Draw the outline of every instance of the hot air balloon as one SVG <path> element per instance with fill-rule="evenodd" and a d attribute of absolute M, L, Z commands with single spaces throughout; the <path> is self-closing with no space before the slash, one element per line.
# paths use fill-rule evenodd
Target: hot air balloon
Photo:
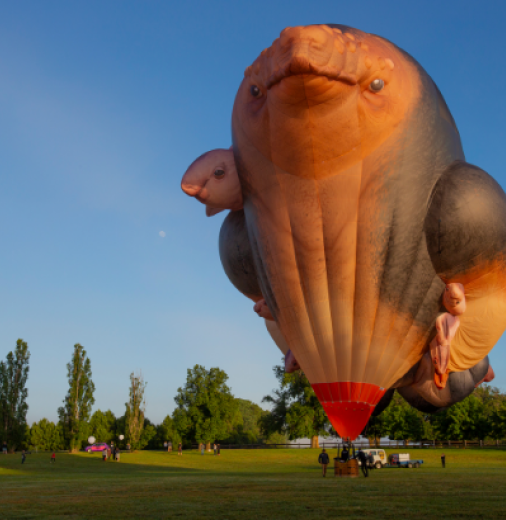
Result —
<path fill-rule="evenodd" d="M 404 388 L 407 401 L 436 408 L 462 396 L 488 373 L 487 355 L 506 328 L 506 197 L 500 186 L 483 170 L 466 163 L 457 127 L 442 96 L 432 79 L 412 57 L 385 39 L 346 26 L 330 24 L 288 28 L 246 70 L 234 103 L 232 118 L 233 155 L 242 194 L 242 208 L 229 212 L 220 232 L 220 254 L 227 276 L 242 293 L 259 302 L 263 298 L 284 340 L 311 383 L 332 424 L 342 437 L 356 438 L 389 388 Z M 435 321 L 444 311 L 442 295 L 449 284 L 463 284 L 467 303 L 444 363 L 445 389 L 434 384 L 435 367 L 430 359 L 430 343 L 436 335 Z M 421 369 L 424 354 L 429 353 L 428 372 Z M 456 391 L 464 376 L 463 391 Z"/>

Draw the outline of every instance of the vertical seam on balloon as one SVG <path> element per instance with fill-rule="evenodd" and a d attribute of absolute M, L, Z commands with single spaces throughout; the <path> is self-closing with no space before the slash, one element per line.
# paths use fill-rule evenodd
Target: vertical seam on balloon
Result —
<path fill-rule="evenodd" d="M 371 338 L 370 342 L 371 344 L 375 335 L 376 327 L 376 321 L 377 313 L 380 303 L 382 295 L 382 291 L 385 274 L 387 270 L 386 267 L 389 256 L 390 256 L 392 237 L 394 227 L 393 223 L 395 218 L 395 211 L 393 211 L 391 217 L 388 239 L 381 277 L 379 288 L 377 306 L 375 314 L 375 318 L 372 330 Z M 374 371 L 371 378 L 371 381 L 374 381 L 376 376 L 379 363 L 383 355 L 386 345 L 388 341 L 388 336 L 383 345 L 383 347 Z M 368 352 L 368 356 L 369 358 L 370 346 Z M 365 373 L 365 367 L 364 369 L 364 375 Z"/>
<path fill-rule="evenodd" d="M 357 286 L 356 288 L 357 280 L 357 269 L 358 249 L 359 227 L 358 223 L 359 217 L 363 177 L 363 159 L 360 163 L 360 180 L 357 201 L 356 220 L 355 225 L 356 229 L 355 238 L 355 258 L 353 290 L 353 308 L 351 330 L 351 347 L 349 373 L 348 378 L 351 382 L 352 378 L 353 358 L 355 338 L 355 314 L 357 310 L 356 307 L 357 302 L 356 300 Z"/>
<path fill-rule="evenodd" d="M 422 237 L 417 247 L 411 263 L 409 267 L 410 273 L 405 284 L 401 293 L 398 300 L 399 304 L 399 308 L 401 308 L 401 304 L 406 293 L 409 289 L 409 283 L 413 278 L 413 272 L 417 264 L 418 257 L 418 253 L 420 250 L 420 244 L 423 244 L 423 237 Z M 388 343 L 396 327 L 397 319 L 398 314 L 396 314 L 392 320 L 390 329 L 385 343 L 384 344 L 382 352 L 382 358 L 388 346 Z M 426 299 L 427 295 L 430 291 L 432 285 L 432 281 L 428 285 L 426 292 L 423 298 L 420 302 L 417 310 L 417 314 L 420 308 L 421 303 Z M 403 344 L 406 336 L 412 328 L 414 320 L 414 316 L 411 317 L 411 322 L 404 337 Z M 393 361 L 397 357 L 399 349 L 394 353 L 394 355 L 390 362 L 390 366 L 392 365 Z"/>
<path fill-rule="evenodd" d="M 245 220 L 248 237 L 254 239 L 257 248 L 252 247 L 253 257 L 253 262 L 255 266 L 257 272 L 257 276 L 262 294 L 264 299 L 267 293 L 273 293 L 272 287 L 270 287 L 270 291 L 266 291 L 266 287 L 270 285 L 270 281 L 268 278 L 263 259 L 260 253 L 259 243 L 257 235 L 258 231 L 257 226 L 251 227 L 248 224 L 248 220 L 245 212 Z M 269 244 L 269 240 L 267 236 L 265 241 Z M 258 256 L 258 262 L 255 261 Z M 269 249 L 273 249 L 268 245 Z M 256 255 L 254 254 L 256 249 Z M 277 315 L 276 311 L 274 314 Z M 277 301 L 276 304 L 277 307 Z"/>
<path fill-rule="evenodd" d="M 271 163 L 274 167 L 277 180 L 280 187 L 280 190 L 284 200 L 287 213 L 288 221 L 290 226 L 292 247 L 294 259 L 297 269 L 297 274 L 301 288 L 303 303 L 304 301 L 304 307 L 306 311 L 313 336 L 313 341 L 318 352 L 320 353 L 317 342 L 315 340 L 315 330 L 309 311 L 306 299 L 306 292 L 304 283 L 300 275 L 300 266 L 297 255 L 293 233 L 293 228 L 289 206 L 287 202 L 285 191 L 282 183 L 279 178 L 278 169 L 275 165 L 272 159 L 272 154 L 270 155 Z M 320 355 L 318 362 L 319 362 L 321 373 L 325 375 L 325 372 Z"/>
<path fill-rule="evenodd" d="M 374 371 L 372 378 L 374 380 L 378 372 L 378 368 L 384 355 L 393 332 L 394 331 L 397 318 L 397 314 L 395 314 L 390 320 L 390 324 L 388 334 L 382 343 L 381 352 L 378 358 L 378 363 Z M 387 248 L 387 255 L 385 259 L 384 266 L 386 267 L 388 258 L 390 257 L 392 236 L 393 230 L 395 226 L 396 214 L 395 210 L 394 210 L 391 217 L 391 223 L 389 236 L 389 240 Z M 409 266 L 410 272 L 411 274 L 417 263 L 418 253 L 420 248 L 419 244 L 418 244 Z M 407 290 L 407 285 L 409 285 L 409 280 L 413 277 L 409 276 L 407 277 L 408 282 L 403 286 L 402 292 L 398 295 L 398 305 L 402 302 L 403 297 Z M 381 283 L 383 283 L 383 279 L 386 271 L 385 267 L 383 271 Z M 401 167 L 404 160 L 404 156 L 401 159 Z M 380 287 L 380 295 L 379 301 L 381 297 L 381 284 Z M 401 141 L 405 141 L 406 137 L 405 137 Z"/>
<path fill-rule="evenodd" d="M 399 348 L 395 352 L 390 364 L 390 369 L 384 379 L 386 380 L 391 377 L 392 372 L 391 368 L 399 357 L 399 353 L 401 352 L 416 319 L 419 314 L 421 309 L 423 309 L 428 296 L 431 292 L 435 277 L 433 277 L 427 288 L 426 292 L 423 298 L 419 303 L 416 312 L 412 315 L 410 325 Z M 419 256 L 420 251 L 427 248 L 425 240 L 425 221 L 427 217 L 428 205 L 432 199 L 436 189 L 437 183 L 441 176 L 441 174 L 434 179 L 432 187 L 428 192 L 428 197 L 425 205 L 426 209 L 423 219 L 422 232 L 416 251 L 415 261 L 411 264 L 411 275 L 418 264 L 416 260 Z M 404 288 L 398 301 L 401 302 L 409 286 L 409 281 L 412 277 L 408 278 L 407 287 Z M 396 320 L 394 319 L 392 328 L 387 339 L 389 339 L 394 328 Z M 429 265 L 434 269 L 430 255 L 428 255 Z M 425 337 L 430 336 L 432 328 L 431 327 Z M 432 169 L 436 169 L 436 164 L 432 164 Z M 434 274 L 437 278 L 437 273 Z M 386 347 L 386 342 L 383 351 Z"/>
<path fill-rule="evenodd" d="M 392 367 L 395 362 L 398 358 L 413 327 L 413 324 L 416 320 L 416 318 L 419 314 L 421 309 L 423 309 L 428 295 L 431 294 L 431 290 L 435 279 L 438 276 L 436 272 L 429 285 L 423 299 L 419 302 L 416 313 L 412 314 L 411 323 L 398 350 L 395 352 L 390 366 Z M 425 205 L 426 209 L 423 219 L 422 232 L 421 238 L 417 248 L 417 254 L 423 248 L 427 249 L 425 231 L 425 223 L 430 205 L 437 190 L 437 184 L 442 175 L 442 173 L 434 179 L 431 189 L 428 192 L 428 197 Z M 429 265 L 435 270 L 430 255 L 428 255 Z M 431 327 L 425 337 L 430 336 L 432 328 Z M 389 370 L 385 379 L 388 379 L 392 370 Z M 432 166 L 434 170 L 438 167 L 435 163 Z M 416 261 L 412 266 L 412 271 L 416 265 Z M 400 301 L 401 301 L 405 291 L 402 292 Z M 439 161 L 433 161 L 436 163 Z"/>
<path fill-rule="evenodd" d="M 410 269 L 410 276 L 406 279 L 408 280 L 404 286 L 403 290 L 399 296 L 398 300 L 399 304 L 403 301 L 403 298 L 409 286 L 409 280 L 413 280 L 412 274 L 414 269 L 417 264 L 417 259 L 418 255 L 414 255 L 413 259 L 409 267 Z M 390 339 L 395 328 L 396 323 L 397 319 L 397 314 L 395 314 L 391 321 L 389 331 L 385 341 L 384 341 L 381 353 L 381 359 L 385 355 Z M 427 292 L 426 292 L 422 301 L 424 301 L 430 291 L 432 285 L 432 281 L 428 287 Z M 391 361 L 390 365 L 392 364 L 393 360 L 397 358 L 400 348 L 394 354 L 393 358 Z M 414 317 L 412 317 L 411 325 L 408 329 L 408 334 L 411 329 L 414 321 Z M 376 376 L 378 370 L 379 364 L 377 365 L 374 375 Z M 420 244 L 415 251 L 418 252 L 420 247 Z M 403 342 L 403 344 L 406 337 L 405 335 Z M 423 244 L 423 239 L 421 241 Z"/>
<path fill-rule="evenodd" d="M 325 273 L 327 290 L 327 300 L 329 308 L 330 318 L 330 323 L 332 331 L 332 345 L 334 342 L 333 327 L 330 303 L 330 293 L 328 285 L 327 266 L 327 260 L 325 248 L 325 243 L 323 229 L 323 218 L 321 202 L 318 184 L 316 180 L 315 163 L 314 141 L 314 137 L 311 133 L 311 147 L 313 159 L 313 181 L 318 200 L 318 205 L 320 217 L 320 227 L 325 266 L 324 273 Z M 303 78 L 303 84 L 309 120 L 311 124 L 311 112 L 307 96 L 305 80 Z M 313 330 L 313 334 L 318 351 L 320 354 L 320 361 L 322 358 L 318 342 L 314 333 L 314 326 L 312 318 L 308 311 L 308 315 Z M 328 374 L 322 362 L 323 372 L 327 381 L 325 381 L 326 384 L 330 383 Z M 334 352 L 334 363 L 336 363 Z M 337 365 L 335 367 L 334 373 L 337 369 Z M 309 52 L 308 54 L 308 62 L 309 60 Z M 321 346 L 325 347 L 325 343 Z M 330 387 L 328 389 L 330 393 Z M 324 336 L 322 339 L 325 340 Z"/>
<path fill-rule="evenodd" d="M 357 310 L 356 308 L 357 278 L 357 270 L 358 250 L 359 244 L 358 240 L 359 236 L 359 220 L 361 201 L 363 177 L 364 160 L 362 155 L 362 159 L 360 162 L 360 179 L 358 192 L 357 203 L 355 227 L 355 260 L 354 271 L 353 294 L 353 307 L 351 329 L 351 349 L 350 358 L 349 375 L 348 379 L 352 381 L 353 359 L 355 340 L 355 314 Z M 347 69 L 349 62 L 350 54 L 345 47 L 345 53 L 343 65 L 343 69 Z M 357 72 L 360 60 L 357 54 L 355 61 L 355 75 Z M 359 127 L 361 129 L 360 124 Z"/>
<path fill-rule="evenodd" d="M 428 296 L 431 294 L 431 290 L 435 281 L 440 280 L 436 273 L 432 279 L 430 286 L 425 295 L 418 308 L 417 314 L 413 317 L 411 325 L 404 339 L 399 348 L 396 352 L 392 360 L 392 365 L 400 357 L 405 347 L 409 346 L 406 342 L 413 327 L 413 322 L 415 322 L 420 312 L 425 308 L 425 304 Z M 423 337 L 423 343 L 427 344 L 429 340 L 428 339 L 432 334 L 434 327 L 434 326 L 428 328 L 427 331 Z M 390 370 L 387 374 L 385 378 L 387 380 L 392 377 L 391 374 L 394 371 Z"/>
<path fill-rule="evenodd" d="M 325 228 L 320 192 L 320 187 L 315 177 L 313 180 L 318 201 L 318 205 L 320 217 L 322 246 L 324 257 L 325 268 L 324 270 L 326 282 L 327 294 L 327 301 L 330 323 L 330 340 L 332 344 L 332 356 L 334 363 L 333 371 L 337 379 L 337 362 L 335 345 L 333 321 L 331 298 L 331 292 L 329 284 L 328 267 L 328 262 L 325 235 Z M 315 164 L 315 156 L 313 142 L 313 138 L 311 139 L 312 144 L 313 164 Z M 308 103 L 308 112 L 310 123 L 311 121 L 311 111 Z M 334 377 L 329 378 L 325 373 L 327 379 L 330 379 L 328 383 L 334 382 Z M 304 87 L 305 89 L 305 82 Z"/>
<path fill-rule="evenodd" d="M 381 273 L 381 278 L 379 283 L 379 287 L 377 300 L 375 312 L 373 321 L 371 329 L 371 335 L 369 341 L 367 354 L 364 366 L 362 375 L 362 379 L 365 379 L 365 374 L 367 370 L 369 358 L 369 354 L 371 350 L 371 345 L 373 340 L 376 324 L 376 320 L 380 302 L 381 296 L 381 289 L 383 285 L 383 281 L 386 269 L 385 270 L 386 261 L 384 261 Z M 389 225 L 389 231 L 388 240 L 386 249 L 385 256 L 388 256 L 389 245 L 391 240 L 393 225 Z"/>
<path fill-rule="evenodd" d="M 273 293 L 272 282 L 269 278 L 264 263 L 262 256 L 260 253 L 259 243 L 257 235 L 259 229 L 255 226 L 251 228 L 251 235 L 250 234 L 250 226 L 248 226 L 248 221 L 246 218 L 246 225 L 248 232 L 248 236 L 250 236 L 254 239 L 256 248 L 252 248 L 253 250 L 253 259 L 255 264 L 255 257 L 258 256 L 258 261 L 261 265 L 261 269 L 256 266 L 260 287 L 262 289 L 262 295 L 265 299 L 265 286 L 270 284 L 270 292 Z M 270 163 L 274 166 L 276 177 L 283 197 L 284 199 L 284 192 L 281 188 L 281 184 L 278 177 L 277 170 L 272 159 L 272 154 L 271 152 Z M 273 250 L 269 243 L 270 243 L 268 236 L 265 236 L 265 241 L 270 250 Z M 290 221 L 288 209 L 285 202 L 285 206 L 287 209 L 288 217 L 288 221 L 291 229 L 291 221 Z M 280 327 L 280 330 L 286 342 L 286 337 Z M 279 323 L 279 317 L 275 322 Z M 256 256 L 254 252 L 256 250 Z"/>

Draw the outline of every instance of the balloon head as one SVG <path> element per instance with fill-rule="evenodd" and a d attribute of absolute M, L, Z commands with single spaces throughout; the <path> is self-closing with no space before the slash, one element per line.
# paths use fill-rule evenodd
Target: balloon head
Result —
<path fill-rule="evenodd" d="M 464 313 L 466 309 L 466 301 L 464 287 L 461 283 L 450 283 L 446 285 L 443 295 L 443 304 L 447 311 L 454 316 L 458 316 Z"/>

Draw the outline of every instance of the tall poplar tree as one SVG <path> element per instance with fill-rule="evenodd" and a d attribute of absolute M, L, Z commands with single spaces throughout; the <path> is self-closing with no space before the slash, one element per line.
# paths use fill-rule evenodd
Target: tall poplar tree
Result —
<path fill-rule="evenodd" d="M 145 408 L 144 393 L 146 384 L 141 373 L 137 377 L 132 372 L 130 378 L 130 392 L 129 400 L 126 404 L 125 422 L 126 428 L 125 436 L 127 442 L 134 450 L 140 448 L 141 435 L 144 427 L 144 418 Z"/>
<path fill-rule="evenodd" d="M 9 451 L 13 451 L 24 443 L 27 431 L 26 416 L 28 408 L 26 401 L 28 393 L 26 386 L 29 368 L 29 359 L 30 355 L 27 344 L 22 339 L 18 339 L 16 343 L 16 348 L 14 352 L 10 351 L 5 362 L 0 362 L 0 442 L 7 442 Z"/>
<path fill-rule="evenodd" d="M 71 453 L 79 450 L 88 430 L 88 426 L 87 422 L 90 416 L 91 408 L 95 401 L 93 395 L 95 390 L 95 386 L 92 380 L 91 363 L 83 347 L 79 344 L 74 344 L 74 351 L 71 362 L 67 364 L 68 379 L 69 387 L 68 393 L 63 401 L 64 405 L 58 409 L 58 413 L 63 430 L 66 443 Z"/>

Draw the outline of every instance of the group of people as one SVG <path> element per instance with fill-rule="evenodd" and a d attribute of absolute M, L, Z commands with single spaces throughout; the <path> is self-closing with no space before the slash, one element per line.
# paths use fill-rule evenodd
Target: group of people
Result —
<path fill-rule="evenodd" d="M 373 462 L 373 458 L 372 455 L 366 455 L 360 448 L 355 458 L 359 460 L 361 464 L 361 469 L 364 477 L 368 477 L 369 464 Z M 329 457 L 324 448 L 319 456 L 318 461 L 321 464 L 323 477 L 326 477 L 327 467 L 330 461 Z M 349 451 L 345 445 L 342 450 L 339 458 L 340 462 L 347 462 L 349 458 Z"/>
<path fill-rule="evenodd" d="M 220 455 L 221 453 L 221 445 L 219 444 L 214 443 L 213 446 L 214 455 Z M 204 455 L 205 453 L 205 444 L 201 442 L 200 447 L 201 455 Z"/>
<path fill-rule="evenodd" d="M 368 477 L 368 473 L 369 467 L 373 468 L 374 457 L 370 454 L 366 455 L 360 447 L 355 457 L 355 458 L 359 460 L 361 464 L 361 469 L 364 477 Z M 323 477 L 326 477 L 327 467 L 330 461 L 329 457 L 324 448 L 318 458 L 318 462 L 321 464 Z M 349 452 L 346 446 L 344 446 L 341 452 L 339 460 L 342 462 L 347 462 L 349 458 Z M 446 468 L 445 467 L 446 458 L 444 453 L 441 454 L 441 460 L 442 468 Z"/>
<path fill-rule="evenodd" d="M 107 461 L 108 457 L 112 455 L 112 459 L 118 462 L 120 461 L 120 449 L 117 447 L 113 445 L 111 449 L 112 450 L 106 449 L 105 448 L 102 452 L 102 459 L 104 462 Z"/>
<path fill-rule="evenodd" d="M 214 443 L 213 446 L 214 455 L 221 455 L 221 445 L 219 444 Z M 203 456 L 205 453 L 205 444 L 201 442 L 200 447 L 200 451 Z M 178 455 L 182 455 L 182 444 L 181 441 L 178 445 Z"/>

